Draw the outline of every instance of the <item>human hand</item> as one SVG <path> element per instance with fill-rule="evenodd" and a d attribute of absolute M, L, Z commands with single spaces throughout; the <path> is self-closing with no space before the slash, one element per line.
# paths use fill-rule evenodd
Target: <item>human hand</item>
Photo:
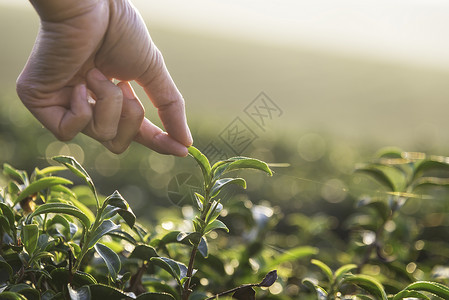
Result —
<path fill-rule="evenodd" d="M 120 153 L 126 150 L 133 140 L 161 153 L 187 156 L 187 147 L 192 144 L 192 138 L 186 121 L 184 101 L 167 70 L 161 54 L 152 41 L 140 15 L 128 0 L 30 0 L 41 18 L 41 25 L 36 42 L 29 58 L 17 81 L 17 92 L 22 101 L 35 117 L 60 140 L 70 140 L 80 131 L 99 141 L 114 153 Z M 144 117 L 144 108 L 128 83 L 134 80 L 142 86 L 156 108 L 166 133 Z M 116 85 L 110 79 L 122 81 Z M 87 101 L 92 98 L 96 101 Z"/>

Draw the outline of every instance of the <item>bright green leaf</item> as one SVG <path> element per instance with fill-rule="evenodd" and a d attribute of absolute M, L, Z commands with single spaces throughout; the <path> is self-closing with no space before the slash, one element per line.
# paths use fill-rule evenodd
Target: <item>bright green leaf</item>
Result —
<path fill-rule="evenodd" d="M 193 146 L 189 146 L 188 149 L 189 154 L 196 160 L 202 171 L 204 179 L 207 181 L 210 178 L 211 168 L 210 164 L 206 156 L 199 151 L 198 149 Z"/>
<path fill-rule="evenodd" d="M 22 234 L 22 241 L 24 244 L 25 248 L 30 255 L 33 253 L 36 248 L 38 240 L 39 234 L 39 230 L 38 225 L 34 224 L 30 224 L 28 225 L 24 225 L 22 229 L 21 236 Z"/>
<path fill-rule="evenodd" d="M 353 264 L 348 264 L 342 266 L 335 271 L 334 276 L 335 281 L 339 281 L 341 279 L 350 271 L 357 268 L 357 265 Z"/>
<path fill-rule="evenodd" d="M 223 229 L 227 232 L 229 232 L 229 230 L 225 224 L 221 221 L 216 219 L 214 221 L 207 225 L 207 226 L 204 231 L 204 234 L 206 234 L 214 230 L 219 229 Z"/>
<path fill-rule="evenodd" d="M 402 290 L 394 296 L 392 300 L 397 300 L 413 298 L 428 300 L 432 300 L 429 297 L 417 291 L 411 290 Z"/>
<path fill-rule="evenodd" d="M 29 196 L 46 189 L 56 185 L 65 184 L 72 184 L 72 181 L 69 180 L 61 177 L 45 177 L 40 179 L 33 182 L 24 189 L 14 201 L 14 205 Z"/>
<path fill-rule="evenodd" d="M 403 192 L 406 186 L 406 179 L 404 173 L 398 169 L 392 166 L 383 165 L 379 164 L 368 164 L 357 168 L 356 171 L 370 175 L 371 177 L 375 179 L 382 184 L 390 189 L 394 192 Z"/>
<path fill-rule="evenodd" d="M 345 283 L 351 283 L 359 286 L 370 293 L 376 296 L 381 298 L 382 300 L 386 300 L 388 299 L 386 293 L 382 284 L 377 280 L 372 277 L 365 275 L 360 275 L 362 274 L 358 275 L 352 275 L 344 278 L 343 281 Z"/>
<path fill-rule="evenodd" d="M 37 209 L 31 214 L 27 217 L 27 222 L 30 223 L 32 218 L 37 215 L 42 214 L 54 213 L 57 214 L 66 214 L 78 218 L 85 227 L 88 228 L 90 227 L 90 221 L 88 217 L 80 210 L 76 207 L 68 204 L 60 203 L 46 203 L 37 207 Z"/>
<path fill-rule="evenodd" d="M 444 299 L 449 299 L 449 287 L 446 286 L 442 284 L 435 282 L 421 281 L 417 281 L 407 286 L 405 289 L 406 290 L 424 291 L 429 292 L 438 296 Z"/>
<path fill-rule="evenodd" d="M 217 180 L 211 189 L 210 193 L 211 197 L 214 197 L 219 193 L 222 188 L 228 185 L 235 184 L 240 186 L 244 188 L 246 188 L 246 181 L 242 178 L 225 178 Z"/>
<path fill-rule="evenodd" d="M 17 181 L 21 184 L 23 184 L 27 185 L 28 183 L 28 177 L 26 172 L 22 170 L 18 170 L 14 168 L 10 165 L 6 163 L 4 163 L 3 166 L 3 174 L 4 174 Z"/>
<path fill-rule="evenodd" d="M 64 165 L 77 176 L 83 179 L 89 187 L 94 195 L 94 196 L 96 200 L 97 208 L 99 208 L 99 202 L 95 186 L 90 176 L 87 172 L 73 157 L 69 156 L 57 156 L 52 158 L 54 160 Z"/>
<path fill-rule="evenodd" d="M 333 281 L 333 273 L 329 266 L 325 264 L 325 263 L 321 261 L 316 259 L 312 259 L 311 262 L 313 264 L 320 268 L 321 271 L 325 274 L 328 279 L 329 283 L 332 283 Z"/>

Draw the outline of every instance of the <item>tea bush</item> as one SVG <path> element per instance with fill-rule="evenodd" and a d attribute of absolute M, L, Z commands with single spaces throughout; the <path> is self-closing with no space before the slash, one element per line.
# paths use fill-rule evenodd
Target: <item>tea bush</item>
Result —
<path fill-rule="evenodd" d="M 3 173 L 8 179 L 0 194 L 0 279 L 2 299 L 223 299 L 288 299 L 449 299 L 448 272 L 449 247 L 447 237 L 449 204 L 444 199 L 449 182 L 449 158 L 390 149 L 379 153 L 374 161 L 356 167 L 357 188 L 366 193 L 356 200 L 355 208 L 348 211 L 339 232 L 333 225 L 333 218 L 325 214 L 307 214 L 271 206 L 269 202 L 254 203 L 237 192 L 224 203 L 220 200 L 231 186 L 246 188 L 246 181 L 239 177 L 228 177 L 240 169 L 254 169 L 273 175 L 269 165 L 259 160 L 245 157 L 234 157 L 211 164 L 201 152 L 192 147 L 188 150 L 201 171 L 201 187 L 193 195 L 195 209 L 190 205 L 174 208 L 183 213 L 160 225 L 144 225 L 139 222 L 127 201 L 116 191 L 107 197 L 100 196 L 91 177 L 73 157 L 59 156 L 53 159 L 62 165 L 34 169 L 31 175 L 4 163 Z M 58 175 L 67 168 L 86 184 L 69 188 L 73 180 Z M 329 191 L 339 192 L 338 188 Z"/>

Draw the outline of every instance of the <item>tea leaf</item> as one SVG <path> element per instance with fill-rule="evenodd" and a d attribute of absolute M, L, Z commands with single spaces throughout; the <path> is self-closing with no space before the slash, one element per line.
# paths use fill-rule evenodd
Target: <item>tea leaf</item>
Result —
<path fill-rule="evenodd" d="M 211 169 L 210 163 L 205 155 L 201 153 L 198 149 L 192 146 L 191 145 L 188 149 L 189 154 L 196 160 L 202 171 L 204 179 L 205 179 L 206 183 L 210 177 Z"/>
<path fill-rule="evenodd" d="M 1 293 L 1 298 L 5 300 L 26 300 L 28 299 L 24 296 L 18 293 L 14 292 L 6 291 Z"/>
<path fill-rule="evenodd" d="M 411 290 L 402 290 L 394 296 L 392 300 L 398 300 L 402 299 L 415 298 L 427 300 L 431 300 L 429 297 L 417 291 Z"/>
<path fill-rule="evenodd" d="M 214 197 L 219 193 L 222 188 L 228 185 L 233 184 L 239 185 L 244 188 L 246 188 L 246 181 L 242 178 L 225 178 L 223 179 L 217 180 L 211 189 L 210 193 L 211 197 Z"/>
<path fill-rule="evenodd" d="M 335 271 L 334 276 L 335 281 L 338 281 L 350 271 L 357 268 L 357 265 L 353 264 L 348 264 L 342 266 Z"/>
<path fill-rule="evenodd" d="M 274 284 L 274 283 L 277 279 L 277 270 L 272 270 L 274 271 L 270 271 L 258 285 L 258 286 L 263 287 L 269 287 Z"/>
<path fill-rule="evenodd" d="M 178 281 L 179 284 L 181 284 L 181 280 L 187 275 L 187 268 L 184 264 L 165 257 L 154 257 L 150 259 L 150 260 L 160 267 L 165 270 L 172 275 L 173 278 Z"/>
<path fill-rule="evenodd" d="M 91 296 L 89 286 L 83 286 L 76 290 L 74 288 L 73 289 L 69 283 L 67 286 L 69 293 L 70 299 L 73 300 L 90 300 L 91 298 Z"/>
<path fill-rule="evenodd" d="M 56 185 L 65 184 L 72 184 L 72 181 L 69 180 L 61 177 L 45 177 L 33 182 L 24 189 L 14 201 L 14 204 L 16 204 L 27 197 L 46 189 Z"/>
<path fill-rule="evenodd" d="M 30 224 L 28 225 L 24 225 L 22 229 L 21 236 L 22 234 L 22 240 L 24 244 L 25 248 L 30 255 L 33 253 L 36 248 L 38 240 L 39 233 L 39 229 L 37 224 Z"/>
<path fill-rule="evenodd" d="M 214 221 L 207 225 L 207 226 L 204 231 L 204 234 L 206 234 L 214 230 L 219 229 L 223 229 L 227 232 L 229 232 L 229 230 L 225 224 L 222 221 L 218 220 L 214 220 Z"/>
<path fill-rule="evenodd" d="M 83 179 L 89 187 L 94 195 L 96 202 L 97 208 L 99 208 L 99 202 L 95 186 L 90 176 L 87 172 L 73 157 L 69 156 L 58 156 L 51 158 L 54 160 L 64 165 L 77 176 Z"/>
<path fill-rule="evenodd" d="M 246 286 L 239 288 L 232 296 L 232 298 L 239 300 L 256 300 L 255 296 L 255 292 L 253 288 L 250 286 Z"/>
<path fill-rule="evenodd" d="M 121 268 L 121 264 L 120 259 L 116 253 L 108 247 L 100 243 L 96 243 L 94 247 L 97 252 L 102 258 L 106 264 L 107 267 L 110 275 L 113 280 L 116 281 L 118 273 L 119 273 Z"/>
<path fill-rule="evenodd" d="M 73 216 L 79 219 L 86 228 L 90 228 L 90 221 L 88 217 L 80 210 L 78 208 L 68 204 L 62 203 L 46 203 L 39 206 L 34 212 L 29 215 L 27 219 L 27 223 L 30 223 L 32 218 L 37 215 L 42 214 L 52 213 L 59 214 L 65 214 Z"/>
<path fill-rule="evenodd" d="M 138 244 L 140 245 L 136 245 L 136 246 L 132 252 L 129 257 L 132 258 L 136 258 L 141 259 L 145 261 L 151 261 L 149 260 L 153 257 L 157 257 L 159 256 L 157 253 L 155 248 L 151 246 L 143 244 Z"/>
<path fill-rule="evenodd" d="M 89 286 L 89 287 L 91 294 L 92 299 L 105 299 L 112 300 L 135 299 L 133 294 L 126 293 L 120 290 L 113 287 L 102 284 L 94 284 Z"/>
<path fill-rule="evenodd" d="M 240 157 L 236 158 L 232 158 L 229 160 L 234 160 L 228 166 L 225 171 L 225 172 L 229 172 L 234 170 L 245 169 L 253 169 L 262 171 L 272 176 L 273 174 L 271 170 L 268 165 L 264 162 L 260 160 L 252 158 Z"/>
<path fill-rule="evenodd" d="M 365 173 L 371 176 L 379 182 L 384 185 L 390 189 L 394 192 L 400 192 L 404 191 L 406 184 L 406 179 L 404 173 L 395 167 L 378 164 L 368 164 L 357 168 L 356 171 L 357 172 Z"/>
<path fill-rule="evenodd" d="M 386 300 L 388 299 L 385 291 L 384 288 L 380 282 L 373 278 L 369 276 L 363 275 L 352 275 L 343 279 L 344 284 L 345 283 L 350 283 L 355 284 L 361 287 L 365 290 L 376 296 L 381 298 L 382 300 Z"/>
<path fill-rule="evenodd" d="M 4 174 L 17 181 L 22 184 L 28 184 L 28 177 L 26 172 L 22 170 L 18 170 L 14 168 L 10 165 L 6 163 L 4 163 L 3 166 L 3 174 Z"/>
<path fill-rule="evenodd" d="M 323 273 L 325 274 L 331 284 L 333 281 L 333 273 L 329 266 L 328 266 L 323 262 L 319 260 L 315 259 L 312 259 L 311 262 L 313 264 L 320 268 Z"/>
<path fill-rule="evenodd" d="M 444 299 L 449 299 L 449 287 L 446 286 L 442 284 L 434 282 L 422 281 L 417 281 L 407 286 L 405 289 L 406 290 L 424 291 L 429 292 L 438 296 Z"/>
<path fill-rule="evenodd" d="M 106 220 L 101 223 L 101 225 L 97 227 L 95 231 L 91 233 L 91 234 L 88 238 L 88 247 L 89 249 L 93 247 L 98 241 L 100 238 L 112 231 L 119 229 L 121 227 L 108 220 Z"/>
<path fill-rule="evenodd" d="M 171 295 L 167 293 L 160 293 L 152 292 L 148 292 L 140 295 L 135 299 L 140 300 L 175 300 L 175 298 Z"/>
<path fill-rule="evenodd" d="M 5 216 L 6 217 L 8 221 L 10 226 L 14 226 L 15 222 L 14 214 L 12 210 L 9 206 L 4 203 L 1 203 L 0 201 L 0 210 L 1 214 Z"/>

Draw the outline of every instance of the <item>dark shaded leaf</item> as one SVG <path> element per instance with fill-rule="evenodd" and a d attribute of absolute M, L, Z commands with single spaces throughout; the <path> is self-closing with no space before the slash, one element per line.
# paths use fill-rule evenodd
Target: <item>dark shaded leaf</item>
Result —
<path fill-rule="evenodd" d="M 84 286 L 77 289 L 76 290 L 71 287 L 69 283 L 67 286 L 69 293 L 70 299 L 73 300 L 88 300 L 92 299 L 91 296 L 89 286 Z"/>
<path fill-rule="evenodd" d="M 276 281 L 278 276 L 277 275 L 277 270 L 272 270 L 274 271 L 270 271 L 258 285 L 258 286 L 263 287 L 270 287 Z"/>
<path fill-rule="evenodd" d="M 94 247 L 97 252 L 102 258 L 106 264 L 107 267 L 110 275 L 113 280 L 116 281 L 121 268 L 121 264 L 119 256 L 111 249 L 108 247 L 100 243 L 95 243 Z"/>
<path fill-rule="evenodd" d="M 96 229 L 96 230 L 89 235 L 88 240 L 88 248 L 92 248 L 98 241 L 100 238 L 112 231 L 118 230 L 120 227 L 112 222 L 111 220 L 104 220 Z"/>
<path fill-rule="evenodd" d="M 187 268 L 183 263 L 164 257 L 154 257 L 150 259 L 153 262 L 157 265 L 165 270 L 172 275 L 173 278 L 177 280 L 180 285 L 182 279 L 187 275 Z"/>
<path fill-rule="evenodd" d="M 141 259 L 145 261 L 149 261 L 152 257 L 157 257 L 159 256 L 154 248 L 151 246 L 143 244 L 138 244 L 131 253 L 130 258 L 136 258 Z"/>
<path fill-rule="evenodd" d="M 93 284 L 95 285 L 90 285 L 89 287 L 91 294 L 92 299 L 101 299 L 116 300 L 131 299 L 135 299 L 135 295 L 133 298 L 131 295 L 113 287 L 101 284 Z"/>
<path fill-rule="evenodd" d="M 199 245 L 198 246 L 198 250 L 203 257 L 206 258 L 208 257 L 208 246 L 206 238 L 203 236 L 200 241 Z"/>
<path fill-rule="evenodd" d="M 253 288 L 250 286 L 246 286 L 237 290 L 232 296 L 234 299 L 241 300 L 256 300 L 255 296 L 255 292 Z"/>
<path fill-rule="evenodd" d="M 12 292 L 6 291 L 8 292 L 2 292 L 0 295 L 1 298 L 0 299 L 5 300 L 26 300 L 28 299 L 24 296 L 18 293 Z"/>
<path fill-rule="evenodd" d="M 109 232 L 108 235 L 119 238 L 125 240 L 134 245 L 138 243 L 137 242 L 134 238 L 133 236 L 132 236 L 128 233 L 124 231 L 120 230 L 116 230 Z"/>
<path fill-rule="evenodd" d="M 148 292 L 140 295 L 135 299 L 142 300 L 174 300 L 175 298 L 171 295 L 167 293 L 160 293 L 152 292 Z"/>
<path fill-rule="evenodd" d="M 58 287 L 58 290 L 62 290 L 69 282 L 71 275 L 67 269 L 63 268 L 56 268 L 50 272 L 51 277 L 53 278 L 52 283 Z M 72 281 L 72 285 L 76 288 L 86 285 L 92 285 L 98 283 L 92 275 L 80 271 L 76 271 L 73 275 Z"/>
<path fill-rule="evenodd" d="M 0 201 L 0 206 L 1 212 L 7 219 L 10 225 L 11 226 L 13 226 L 15 224 L 15 220 L 13 210 L 9 206 L 4 203 L 1 203 Z"/>

